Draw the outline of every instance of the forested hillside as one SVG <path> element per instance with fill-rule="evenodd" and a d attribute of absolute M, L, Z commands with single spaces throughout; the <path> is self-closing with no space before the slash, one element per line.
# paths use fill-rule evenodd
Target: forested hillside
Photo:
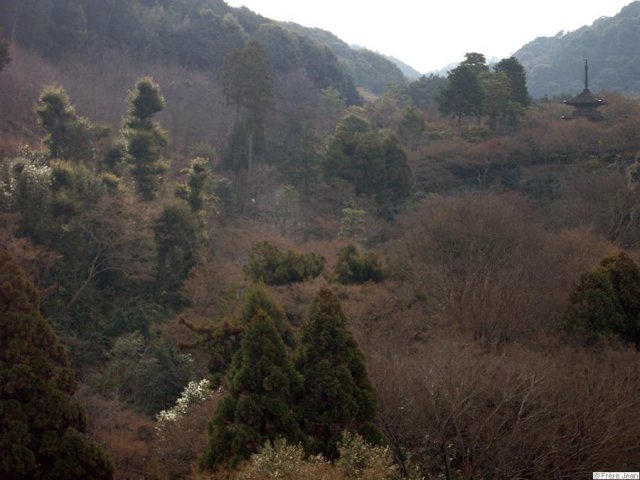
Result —
<path fill-rule="evenodd" d="M 593 91 L 607 90 L 630 93 L 640 94 L 640 59 L 637 47 L 640 42 L 640 2 L 634 1 L 624 8 L 615 17 L 598 19 L 593 24 L 571 32 L 561 32 L 554 37 L 540 37 L 522 47 L 514 55 L 525 67 L 528 75 L 530 91 L 534 97 L 551 96 L 581 92 L 583 86 L 583 80 L 581 74 L 581 66 L 587 58 L 592 66 L 590 73 L 590 84 Z"/>
<path fill-rule="evenodd" d="M 640 104 L 637 97 L 608 92 L 600 123 L 574 117 L 566 104 L 533 100 L 525 67 L 513 56 L 490 66 L 481 52 L 470 52 L 445 76 L 427 75 L 409 83 L 371 52 L 349 50 L 330 34 L 277 23 L 216 0 L 25 0 L 0 3 L 0 402 L 0 479 L 286 479 L 290 480 L 588 478 L 595 471 L 637 471 L 640 454 L 640 148 Z M 367 75 L 372 85 L 359 84 L 358 75 Z"/>

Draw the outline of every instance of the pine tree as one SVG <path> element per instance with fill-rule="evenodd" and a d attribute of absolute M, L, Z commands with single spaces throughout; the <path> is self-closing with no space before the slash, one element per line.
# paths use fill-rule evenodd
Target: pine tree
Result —
<path fill-rule="evenodd" d="M 302 434 L 297 417 L 291 406 L 299 394 L 302 387 L 302 379 L 294 367 L 280 335 L 273 322 L 263 311 L 259 311 L 252 320 L 242 340 L 240 349 L 235 356 L 227 387 L 228 391 L 217 409 L 209 426 L 209 445 L 203 461 L 204 466 L 215 468 L 227 463 L 232 467 L 255 451 L 267 441 L 282 437 L 293 444 L 302 441 Z"/>
<path fill-rule="evenodd" d="M 61 479 L 107 479 L 113 476 L 113 466 L 101 449 L 86 437 L 86 421 L 82 409 L 70 399 L 75 389 L 74 375 L 65 351 L 48 324 L 39 314 L 37 293 L 33 285 L 6 252 L 0 251 L 0 351 L 0 453 L 0 478 L 18 480 Z"/>
<path fill-rule="evenodd" d="M 138 80 L 134 88 L 129 95 L 129 109 L 123 131 L 126 143 L 126 150 L 131 162 L 131 171 L 135 179 L 137 192 L 147 201 L 154 200 L 163 181 L 168 166 L 161 160 L 163 151 L 167 144 L 167 138 L 165 133 L 158 124 L 152 121 L 152 117 L 164 108 L 165 102 L 162 96 L 159 85 L 149 77 L 145 77 Z"/>
<path fill-rule="evenodd" d="M 360 433 L 369 443 L 380 443 L 382 438 L 380 431 L 374 424 L 377 412 L 375 393 L 368 380 L 364 357 L 346 326 L 346 320 L 337 297 L 328 289 L 322 289 L 312 303 L 308 322 L 303 326 L 300 353 L 296 363 L 298 370 L 304 377 L 304 392 L 300 405 L 300 417 L 302 421 L 302 428 L 309 442 L 310 450 L 315 453 L 321 453 L 331 458 L 337 457 L 337 445 L 344 430 Z"/>

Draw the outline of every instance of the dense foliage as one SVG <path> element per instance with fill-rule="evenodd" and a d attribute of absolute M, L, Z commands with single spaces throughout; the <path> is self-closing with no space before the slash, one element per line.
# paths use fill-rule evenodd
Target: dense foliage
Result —
<path fill-rule="evenodd" d="M 87 427 L 84 413 L 78 404 L 71 399 L 76 387 L 74 376 L 65 350 L 46 321 L 40 314 L 36 289 L 5 250 L 0 250 L 0 339 L 2 346 L 0 354 L 0 448 L 3 452 L 0 464 L 0 477 L 18 479 L 74 479 L 91 478 L 102 479 L 113 478 L 113 465 L 103 451 L 85 435 Z"/>
<path fill-rule="evenodd" d="M 625 252 L 602 259 L 598 268 L 582 275 L 570 296 L 570 305 L 563 319 L 563 326 L 566 332 L 573 336 L 579 336 L 588 341 L 593 341 L 598 334 L 618 336 L 622 341 L 634 344 L 636 349 L 640 349 L 640 270 L 636 264 Z"/>
<path fill-rule="evenodd" d="M 266 241 L 254 245 L 244 268 L 246 275 L 255 282 L 260 281 L 270 285 L 281 285 L 289 283 L 298 282 L 317 277 L 322 272 L 325 262 L 324 258 L 314 253 L 300 254 L 290 250 L 285 253 L 275 245 Z"/>
<path fill-rule="evenodd" d="M 366 440 L 375 443 L 382 442 L 382 436 L 375 424 L 377 411 L 375 393 L 369 382 L 363 356 L 346 325 L 346 318 L 335 295 L 329 289 L 322 289 L 311 304 L 308 322 L 303 325 L 300 352 L 295 364 L 304 377 L 304 392 L 300 404 L 300 415 L 303 430 L 307 436 L 310 451 L 315 453 L 319 452 L 333 459 L 337 456 L 339 436 L 343 430 L 361 433 Z"/>
<path fill-rule="evenodd" d="M 209 447 L 203 460 L 206 466 L 215 467 L 225 464 L 236 465 L 240 459 L 246 458 L 267 440 L 274 440 L 280 437 L 294 443 L 302 440 L 302 433 L 299 427 L 297 413 L 291 409 L 302 387 L 302 379 L 295 369 L 282 340 L 273 322 L 264 311 L 258 311 L 255 317 L 251 319 L 247 331 L 242 340 L 239 351 L 235 355 L 228 382 L 228 392 L 217 409 L 210 425 L 210 436 Z"/>
<path fill-rule="evenodd" d="M 338 282 L 345 284 L 358 284 L 370 281 L 375 282 L 381 282 L 384 278 L 384 273 L 381 262 L 377 255 L 370 252 L 364 253 L 358 249 L 355 245 L 348 245 L 340 250 L 335 270 Z"/>

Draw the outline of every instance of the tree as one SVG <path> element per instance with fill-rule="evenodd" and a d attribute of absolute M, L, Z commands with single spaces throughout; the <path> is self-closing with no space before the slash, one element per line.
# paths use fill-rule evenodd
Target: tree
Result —
<path fill-rule="evenodd" d="M 255 282 L 261 281 L 269 285 L 283 285 L 289 283 L 300 282 L 310 278 L 315 278 L 322 272 L 325 262 L 325 258 L 314 253 L 304 254 L 299 254 L 291 250 L 284 252 L 275 245 L 267 241 L 263 241 L 253 246 L 246 264 L 243 269 L 246 275 Z"/>
<path fill-rule="evenodd" d="M 197 250 L 203 243 L 205 237 L 201 220 L 198 216 L 194 215 L 193 211 L 182 202 L 173 201 L 165 205 L 153 228 L 157 246 L 157 252 L 158 268 L 156 278 L 155 291 L 157 298 L 168 304 L 179 306 L 183 300 L 180 294 L 180 289 L 190 270 L 195 265 Z"/>
<path fill-rule="evenodd" d="M 335 268 L 338 282 L 345 284 L 359 284 L 371 281 L 378 283 L 384 279 L 384 272 L 380 261 L 377 255 L 373 253 L 362 253 L 355 245 L 351 244 L 339 250 L 338 261 Z"/>
<path fill-rule="evenodd" d="M 208 171 L 208 163 L 205 159 L 198 157 L 193 160 L 189 169 L 185 172 L 188 176 L 186 183 L 178 185 L 176 189 L 176 195 L 188 202 L 192 212 L 196 213 L 202 211 L 204 207 L 205 198 L 204 194 L 206 182 L 210 175 Z"/>
<path fill-rule="evenodd" d="M 571 335 L 583 335 L 590 342 L 596 334 L 615 335 L 625 342 L 632 343 L 640 351 L 640 269 L 624 251 L 617 255 L 604 258 L 596 269 L 582 275 L 570 296 L 570 304 L 565 313 L 563 321 L 563 329 Z"/>
<path fill-rule="evenodd" d="M 273 81 L 270 70 L 267 56 L 259 42 L 251 39 L 243 49 L 234 50 L 225 59 L 221 76 L 224 92 L 227 102 L 235 106 L 237 114 L 236 124 L 240 123 L 243 127 L 245 135 L 246 168 L 251 173 L 254 154 L 259 152 L 264 134 L 264 122 L 266 115 L 273 107 Z M 230 139 L 238 143 L 240 127 L 234 125 L 234 134 Z M 236 168 L 245 167 L 234 162 Z"/>
<path fill-rule="evenodd" d="M 491 130 L 495 130 L 499 119 L 505 117 L 509 109 L 510 103 L 511 90 L 510 86 L 509 79 L 505 74 L 500 72 L 492 73 L 482 73 L 480 80 L 484 92 L 483 111 L 489 118 L 489 126 Z"/>
<path fill-rule="evenodd" d="M 468 67 L 473 73 L 478 78 L 481 74 L 489 72 L 489 68 L 486 63 L 486 59 L 484 55 L 480 53 L 474 52 L 470 52 L 465 54 L 465 59 L 461 62 L 460 66 Z"/>
<path fill-rule="evenodd" d="M 39 123 L 46 132 L 44 141 L 49 150 L 49 158 L 70 160 L 87 163 L 92 160 L 94 153 L 92 142 L 92 126 L 87 120 L 77 115 L 75 109 L 71 104 L 66 92 L 62 87 L 48 86 L 43 88 L 35 108 Z"/>
<path fill-rule="evenodd" d="M 518 103 L 523 107 L 526 107 L 530 105 L 531 101 L 526 82 L 526 74 L 524 68 L 514 56 L 506 59 L 502 59 L 494 68 L 496 73 L 504 73 L 509 79 L 511 91 L 511 100 Z"/>
<path fill-rule="evenodd" d="M 123 133 L 126 143 L 126 149 L 131 165 L 131 171 L 134 177 L 137 191 L 145 201 L 154 200 L 163 181 L 167 166 L 161 159 L 163 151 L 167 144 L 167 138 L 165 133 L 158 124 L 152 121 L 152 116 L 164 109 L 165 103 L 158 84 L 150 77 L 143 77 L 137 81 L 134 88 L 129 94 L 129 108 L 123 129 Z"/>
<path fill-rule="evenodd" d="M 395 136 L 383 131 L 374 130 L 367 120 L 355 114 L 350 114 L 339 122 L 329 143 L 325 158 L 325 175 L 330 178 L 335 177 L 343 178 L 354 186 L 356 195 L 373 196 L 380 208 L 379 214 L 388 215 L 409 195 L 411 184 L 411 172 L 406 155 Z"/>
<path fill-rule="evenodd" d="M 442 92 L 438 100 L 440 113 L 446 116 L 450 115 L 456 117 L 458 122 L 458 130 L 461 130 L 461 120 L 463 116 L 473 116 L 480 117 L 482 113 L 482 105 L 484 96 L 481 85 L 473 69 L 469 66 L 461 65 L 451 71 L 448 76 L 449 84 Z"/>
<path fill-rule="evenodd" d="M 309 442 L 310 451 L 323 454 L 336 459 L 341 432 L 347 430 L 362 434 L 368 442 L 381 443 L 381 434 L 375 424 L 377 412 L 375 393 L 368 380 L 364 357 L 347 328 L 346 320 L 337 297 L 329 290 L 324 287 L 315 298 L 310 308 L 309 319 L 302 329 L 300 353 L 295 365 L 304 377 L 304 392 L 300 404 L 300 416 L 303 430 Z"/>
<path fill-rule="evenodd" d="M 0 462 L 0 477 L 15 479 L 107 479 L 113 476 L 113 466 L 102 450 L 85 436 L 86 422 L 83 411 L 71 398 L 75 390 L 74 374 L 65 351 L 48 324 L 40 315 L 36 289 L 6 252 L 0 251 L 0 369 L 0 449 L 3 453 Z"/>
<path fill-rule="evenodd" d="M 209 356 L 208 365 L 209 373 L 215 385 L 219 385 L 227 373 L 232 362 L 234 354 L 238 351 L 243 337 L 252 320 L 260 310 L 264 312 L 273 322 L 288 349 L 294 346 L 294 334 L 285 311 L 272 297 L 264 285 L 258 283 L 250 286 L 243 297 L 239 311 L 230 317 L 216 323 L 203 326 L 195 326 L 182 316 L 180 322 L 199 337 L 196 341 L 188 345 L 189 348 L 203 348 Z"/>
<path fill-rule="evenodd" d="M 235 356 L 227 388 L 227 394 L 220 403 L 209 426 L 209 445 L 203 461 L 204 466 L 215 468 L 227 463 L 233 467 L 241 460 L 247 458 L 267 441 L 283 438 L 292 443 L 299 443 L 303 438 L 297 416 L 292 407 L 300 393 L 302 382 L 300 375 L 295 369 L 282 340 L 273 322 L 263 311 L 259 311 L 252 320 L 242 341 L 240 349 Z"/>
<path fill-rule="evenodd" d="M 409 84 L 407 88 L 408 93 L 414 102 L 417 108 L 423 110 L 435 103 L 442 90 L 446 88 L 448 82 L 446 78 L 436 75 L 430 74 L 428 78 L 424 75 L 417 80 Z"/>

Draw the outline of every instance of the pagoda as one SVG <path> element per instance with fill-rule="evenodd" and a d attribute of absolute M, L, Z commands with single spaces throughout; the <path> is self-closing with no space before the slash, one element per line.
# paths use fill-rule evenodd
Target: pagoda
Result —
<path fill-rule="evenodd" d="M 585 72 L 585 88 L 580 94 L 562 103 L 574 107 L 575 109 L 572 116 L 568 117 L 563 117 L 568 119 L 575 118 L 585 118 L 592 121 L 598 121 L 603 120 L 602 114 L 597 109 L 601 106 L 606 104 L 605 101 L 594 96 L 588 88 L 588 63 L 586 59 L 584 68 Z"/>

